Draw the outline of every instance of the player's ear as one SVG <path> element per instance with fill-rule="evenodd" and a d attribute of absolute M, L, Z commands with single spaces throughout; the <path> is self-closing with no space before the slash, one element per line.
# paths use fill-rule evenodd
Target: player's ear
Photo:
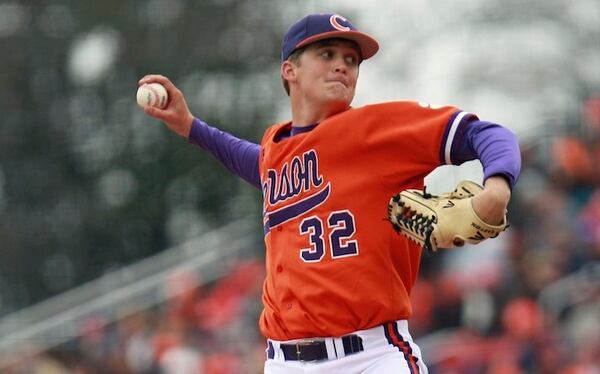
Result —
<path fill-rule="evenodd" d="M 282 63 L 281 68 L 281 75 L 284 80 L 289 81 L 295 81 L 296 77 L 296 67 L 291 61 L 287 60 Z"/>

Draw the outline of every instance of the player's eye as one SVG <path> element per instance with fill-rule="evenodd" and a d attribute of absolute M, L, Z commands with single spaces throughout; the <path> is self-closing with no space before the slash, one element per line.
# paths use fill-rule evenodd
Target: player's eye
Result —
<path fill-rule="evenodd" d="M 356 66 L 358 63 L 358 59 L 356 56 L 352 55 L 349 55 L 345 57 L 345 59 L 346 63 L 351 66 Z"/>
<path fill-rule="evenodd" d="M 332 58 L 334 54 L 332 50 L 328 49 L 324 49 L 326 50 L 322 50 L 320 54 L 322 58 L 330 59 Z"/>

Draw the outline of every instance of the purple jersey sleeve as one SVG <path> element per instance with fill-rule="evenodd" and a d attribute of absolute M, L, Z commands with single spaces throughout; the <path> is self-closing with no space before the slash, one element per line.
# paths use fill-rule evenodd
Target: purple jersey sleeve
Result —
<path fill-rule="evenodd" d="M 237 138 L 232 135 L 213 127 L 198 119 L 194 119 L 188 141 L 199 146 L 213 155 L 218 160 L 229 170 L 260 190 L 261 188 L 259 169 L 259 163 L 260 145 L 241 139 Z"/>
<path fill-rule="evenodd" d="M 481 161 L 484 171 L 484 180 L 495 175 L 501 175 L 505 177 L 512 189 L 516 183 L 520 174 L 521 162 L 519 145 L 515 134 L 508 129 L 498 124 L 479 120 L 476 116 L 463 112 L 459 112 L 448 132 L 444 162 L 448 164 L 459 165 L 466 161 L 477 159 Z"/>

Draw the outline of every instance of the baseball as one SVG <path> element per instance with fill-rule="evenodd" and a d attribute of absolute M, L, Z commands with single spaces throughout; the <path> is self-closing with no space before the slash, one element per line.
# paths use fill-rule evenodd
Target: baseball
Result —
<path fill-rule="evenodd" d="M 160 108 L 164 108 L 167 104 L 168 96 L 167 92 L 164 86 L 158 83 L 150 83 L 139 86 L 136 97 L 137 98 L 137 102 L 142 108 L 152 106 Z"/>

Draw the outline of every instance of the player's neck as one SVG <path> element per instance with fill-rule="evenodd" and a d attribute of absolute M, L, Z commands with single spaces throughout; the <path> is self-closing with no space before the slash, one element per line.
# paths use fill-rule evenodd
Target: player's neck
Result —
<path fill-rule="evenodd" d="M 348 109 L 348 107 L 337 105 L 319 105 L 319 106 L 302 103 L 295 103 L 292 99 L 292 125 L 296 127 L 301 127 L 310 126 L 316 123 L 319 123 L 330 117 Z"/>

